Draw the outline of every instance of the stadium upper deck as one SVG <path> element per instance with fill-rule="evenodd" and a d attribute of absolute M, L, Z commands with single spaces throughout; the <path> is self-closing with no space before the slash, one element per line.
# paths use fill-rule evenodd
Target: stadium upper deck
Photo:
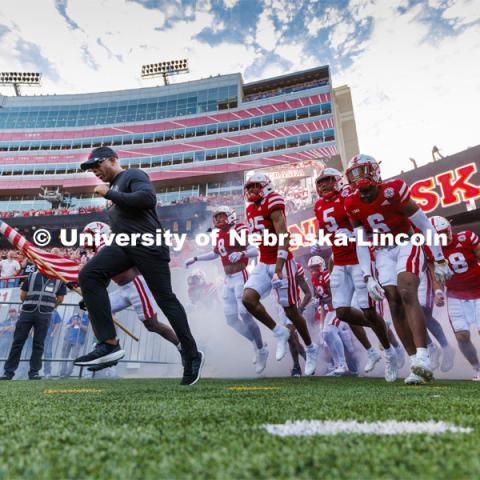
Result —
<path fill-rule="evenodd" d="M 244 85 L 240 73 L 158 87 L 90 94 L 19 97 L 0 97 L 0 210 L 48 209 L 53 205 L 47 200 L 38 198 L 46 187 L 62 192 L 60 207 L 90 207 L 102 205 L 103 200 L 92 198 L 91 192 L 98 181 L 92 174 L 81 172 L 79 166 L 92 148 L 103 145 L 113 146 L 118 152 L 123 166 L 144 168 L 155 183 L 160 201 L 180 200 L 187 196 L 236 194 L 240 192 L 244 170 L 312 159 L 324 159 L 327 164 L 340 166 L 341 161 L 355 153 L 357 142 L 349 91 L 346 99 L 344 86 L 339 102 L 331 85 L 329 68 L 325 66 Z M 350 132 L 344 132 L 344 114 L 350 112 Z"/>

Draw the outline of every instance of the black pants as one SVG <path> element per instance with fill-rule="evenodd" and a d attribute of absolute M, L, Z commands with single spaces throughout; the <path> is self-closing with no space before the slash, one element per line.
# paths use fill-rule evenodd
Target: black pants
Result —
<path fill-rule="evenodd" d="M 111 314 L 111 307 L 107 290 L 110 279 L 116 275 L 127 270 L 133 266 L 136 266 L 145 279 L 158 305 L 172 326 L 181 344 L 182 351 L 187 359 L 195 359 L 198 353 L 195 341 L 191 333 L 186 314 L 184 309 L 172 290 L 171 283 L 170 269 L 164 252 L 159 248 L 149 248 L 141 246 L 121 247 L 114 245 L 103 247 L 98 254 L 89 261 L 82 269 L 79 276 L 82 293 L 87 307 L 94 332 L 99 342 L 115 338 L 116 333 Z"/>
<path fill-rule="evenodd" d="M 13 337 L 13 341 L 8 358 L 4 365 L 5 375 L 13 377 L 19 364 L 22 350 L 30 332 L 33 326 L 34 331 L 32 353 L 30 360 L 30 369 L 28 373 L 29 377 L 37 375 L 42 367 L 42 357 L 45 341 L 51 317 L 51 313 L 43 314 L 36 312 L 31 313 L 27 312 L 21 312 L 20 316 L 17 322 Z"/>

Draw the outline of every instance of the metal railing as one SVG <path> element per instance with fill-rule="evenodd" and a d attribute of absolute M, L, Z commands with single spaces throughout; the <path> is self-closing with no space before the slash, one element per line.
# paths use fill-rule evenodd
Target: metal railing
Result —
<path fill-rule="evenodd" d="M 132 309 L 127 309 L 116 314 L 117 319 L 140 338 L 137 342 L 117 328 L 117 334 L 122 347 L 126 352 L 125 358 L 121 360 L 116 368 L 119 375 L 142 375 L 142 370 L 149 366 L 156 365 L 164 365 L 177 366 L 180 362 L 180 357 L 176 348 L 157 334 L 147 331 Z M 83 314 L 78 305 L 79 296 L 70 291 L 66 296 L 64 303 L 56 307 L 61 319 L 60 327 L 51 335 L 53 331 L 51 325 L 45 344 L 42 374 L 53 377 L 64 376 L 82 376 L 86 372 L 78 367 L 73 366 L 73 359 L 91 350 L 95 341 L 90 322 L 85 335 L 77 335 L 77 339 L 74 343 L 69 336 L 67 325 L 70 318 L 77 313 Z M 0 289 L 0 364 L 3 368 L 3 363 L 8 357 L 13 338 L 13 331 L 7 331 L 7 327 L 4 323 L 8 316 L 9 308 L 14 307 L 18 313 L 17 320 L 20 313 L 19 288 Z M 32 331 L 22 351 L 21 362 L 16 373 L 16 378 L 27 377 L 28 365 L 32 349 Z M 157 373 L 159 377 L 169 373 L 163 369 Z M 151 368 L 147 370 L 149 376 L 157 376 Z M 9 328 L 14 331 L 14 324 Z M 160 321 L 168 322 L 159 318 Z"/>

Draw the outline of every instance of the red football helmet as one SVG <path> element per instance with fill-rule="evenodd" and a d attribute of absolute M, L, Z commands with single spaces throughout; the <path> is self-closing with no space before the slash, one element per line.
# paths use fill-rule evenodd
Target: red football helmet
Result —
<path fill-rule="evenodd" d="M 216 209 L 213 213 L 213 223 L 214 227 L 219 229 L 223 229 L 230 226 L 235 224 L 237 220 L 237 216 L 236 211 L 228 206 L 221 206 L 216 208 Z M 217 220 L 216 216 L 222 214 L 226 214 L 226 220 Z"/>
<path fill-rule="evenodd" d="M 261 200 L 274 191 L 274 188 L 271 179 L 267 175 L 260 173 L 255 173 L 246 180 L 244 187 L 244 192 L 245 198 L 247 202 L 256 202 Z M 249 188 L 255 184 L 257 184 L 261 187 L 258 193 L 249 193 Z"/>
<path fill-rule="evenodd" d="M 341 191 L 345 187 L 346 183 L 345 179 L 341 172 L 334 168 L 324 168 L 315 181 L 317 194 L 322 198 L 329 199 L 333 197 L 336 193 Z M 324 182 L 329 178 L 333 179 L 331 183 Z"/>
<path fill-rule="evenodd" d="M 348 181 L 352 186 L 360 188 L 366 188 L 381 183 L 381 179 L 379 163 L 372 157 L 364 154 L 360 154 L 355 156 L 351 159 L 345 172 Z"/>
<path fill-rule="evenodd" d="M 441 216 L 432 216 L 430 220 L 435 229 L 438 234 L 447 234 L 447 240 L 449 244 L 453 241 L 453 234 L 451 225 L 449 221 L 445 218 Z"/>

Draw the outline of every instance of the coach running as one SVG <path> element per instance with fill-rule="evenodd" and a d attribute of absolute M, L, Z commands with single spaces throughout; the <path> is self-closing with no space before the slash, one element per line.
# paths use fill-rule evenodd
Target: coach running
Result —
<path fill-rule="evenodd" d="M 119 344 L 112 318 L 107 288 L 112 277 L 135 266 L 143 276 L 158 305 L 169 321 L 181 344 L 184 367 L 181 385 L 193 385 L 199 380 L 204 360 L 204 354 L 198 350 L 190 329 L 185 311 L 172 290 L 169 263 L 170 259 L 168 246 L 147 246 L 139 244 L 135 246 L 119 246 L 114 243 L 109 246 L 105 246 L 82 268 L 79 278 L 83 296 L 95 332 L 99 342 L 92 352 L 75 360 L 75 365 L 88 366 L 112 365 L 125 355 Z M 95 193 L 109 200 L 108 212 L 110 219 L 110 226 L 113 233 L 142 234 L 149 233 L 155 235 L 162 227 L 156 213 L 157 200 L 155 190 L 146 173 L 138 168 L 123 170 L 119 162 L 117 153 L 109 147 L 99 147 L 92 151 L 87 161 L 81 164 L 81 169 L 85 171 L 90 170 L 101 180 L 111 186 L 100 185 L 95 188 Z"/>

